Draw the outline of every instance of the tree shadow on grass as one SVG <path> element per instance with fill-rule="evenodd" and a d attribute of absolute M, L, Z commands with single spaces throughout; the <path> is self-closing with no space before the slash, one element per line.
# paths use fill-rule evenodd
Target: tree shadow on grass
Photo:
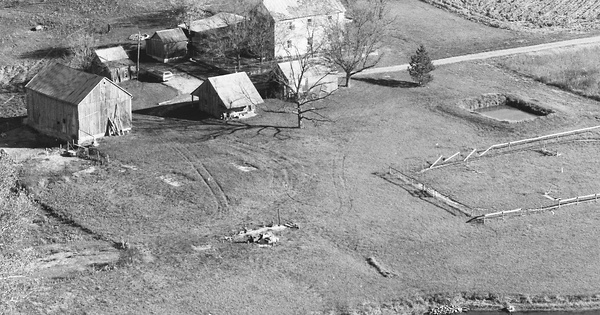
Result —
<path fill-rule="evenodd" d="M 188 132 L 201 130 L 205 131 L 199 140 L 212 140 L 227 135 L 249 130 L 254 130 L 256 136 L 262 135 L 268 132 L 272 132 L 272 137 L 281 140 L 285 140 L 290 138 L 290 136 L 282 133 L 286 129 L 297 129 L 297 126 L 280 126 L 269 124 L 252 123 L 252 117 L 248 120 L 233 120 L 225 121 L 214 118 L 208 114 L 200 111 L 190 102 L 184 102 L 173 104 L 165 105 L 134 111 L 134 113 L 146 116 L 154 116 L 166 118 L 170 120 L 146 118 L 139 117 L 139 119 L 145 121 L 145 128 L 135 128 L 138 130 L 144 130 L 152 131 L 168 129 L 184 132 Z"/>
<path fill-rule="evenodd" d="M 37 59 L 39 60 L 44 59 L 48 59 L 61 60 L 67 57 L 70 53 L 70 49 L 67 47 L 49 47 L 45 48 L 29 51 L 19 55 L 19 58 L 24 59 Z"/>
<path fill-rule="evenodd" d="M 399 88 L 412 88 L 419 87 L 418 83 L 407 81 L 391 79 L 375 78 L 352 78 L 355 80 L 365 82 L 371 84 L 390 87 Z"/>

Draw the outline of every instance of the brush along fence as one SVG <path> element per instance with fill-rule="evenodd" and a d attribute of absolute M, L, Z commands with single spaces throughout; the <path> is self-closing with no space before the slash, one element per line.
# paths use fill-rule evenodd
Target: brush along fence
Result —
<path fill-rule="evenodd" d="M 390 166 L 387 172 L 381 172 L 374 174 L 389 182 L 404 189 L 412 195 L 421 199 L 427 201 L 436 206 L 443 209 L 456 216 L 461 216 L 459 215 L 470 217 L 472 216 L 472 209 L 469 207 L 449 197 L 426 185 Z"/>
<path fill-rule="evenodd" d="M 598 198 L 600 194 L 596 193 L 596 194 L 581 196 L 565 199 L 557 199 L 557 203 L 552 205 L 535 208 L 524 209 L 520 208 L 512 210 L 503 211 L 486 214 L 474 217 L 467 221 L 467 223 L 478 222 L 483 223 L 486 219 L 501 218 L 518 215 L 522 215 L 526 214 L 552 210 L 559 209 L 564 206 L 573 205 L 577 205 L 581 203 L 598 202 Z"/>
<path fill-rule="evenodd" d="M 481 157 L 493 150 L 505 148 L 512 148 L 516 146 L 552 139 L 556 139 L 567 136 L 588 132 L 600 128 L 600 124 L 599 126 L 595 126 L 552 134 L 540 136 L 532 138 L 524 139 L 502 143 L 492 145 L 478 154 L 476 148 L 469 152 L 464 159 L 451 162 L 454 158 L 460 155 L 460 151 L 446 158 L 441 155 L 428 167 L 421 170 L 420 172 L 424 172 L 428 170 L 439 168 L 446 166 L 458 164 L 462 162 L 466 162 L 470 157 Z"/>

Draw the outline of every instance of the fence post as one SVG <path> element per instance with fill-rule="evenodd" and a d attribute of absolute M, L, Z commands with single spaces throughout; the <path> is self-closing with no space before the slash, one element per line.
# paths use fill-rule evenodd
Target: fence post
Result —
<path fill-rule="evenodd" d="M 561 200 L 559 197 L 558 202 L 558 208 L 560 209 L 561 204 Z"/>
<path fill-rule="evenodd" d="M 580 204 L 579 203 L 579 196 L 577 196 L 576 199 L 576 205 Z"/>

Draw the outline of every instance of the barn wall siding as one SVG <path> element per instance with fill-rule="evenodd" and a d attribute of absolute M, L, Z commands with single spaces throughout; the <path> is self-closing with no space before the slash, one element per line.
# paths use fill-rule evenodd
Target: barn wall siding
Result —
<path fill-rule="evenodd" d="M 28 114 L 27 124 L 42 133 L 63 140 L 74 140 L 79 143 L 101 137 L 105 135 L 108 121 L 108 117 L 115 118 L 115 109 L 117 109 L 117 116 L 121 122 L 121 126 L 124 131 L 131 130 L 132 126 L 131 103 L 131 97 L 117 86 L 104 79 L 76 106 L 47 96 L 31 90 L 26 90 L 26 98 Z"/>
<path fill-rule="evenodd" d="M 216 118 L 220 118 L 222 114 L 226 111 L 226 109 L 220 98 L 212 86 L 209 81 L 205 81 L 201 86 L 198 94 L 199 100 L 199 109 L 202 111 L 207 113 Z"/>
<path fill-rule="evenodd" d="M 64 140 L 70 140 L 77 139 L 78 131 L 78 120 L 77 107 L 71 104 L 57 100 L 31 90 L 27 90 L 26 95 L 28 114 L 28 124 L 35 129 L 44 134 Z"/>

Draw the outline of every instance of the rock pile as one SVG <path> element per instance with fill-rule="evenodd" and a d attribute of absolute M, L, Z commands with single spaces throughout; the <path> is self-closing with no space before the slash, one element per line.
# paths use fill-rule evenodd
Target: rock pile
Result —
<path fill-rule="evenodd" d="M 443 315 L 454 314 L 466 312 L 469 310 L 467 308 L 458 306 L 450 305 L 441 305 L 443 306 L 436 307 L 429 310 L 427 314 L 432 315 Z"/>

